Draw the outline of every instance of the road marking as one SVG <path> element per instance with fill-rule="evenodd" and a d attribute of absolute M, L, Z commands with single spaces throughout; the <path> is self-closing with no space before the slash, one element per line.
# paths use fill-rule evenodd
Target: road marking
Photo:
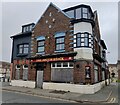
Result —
<path fill-rule="evenodd" d="M 115 103 L 116 99 L 114 96 L 112 99 L 111 97 L 111 101 L 110 99 L 109 103 Z"/>

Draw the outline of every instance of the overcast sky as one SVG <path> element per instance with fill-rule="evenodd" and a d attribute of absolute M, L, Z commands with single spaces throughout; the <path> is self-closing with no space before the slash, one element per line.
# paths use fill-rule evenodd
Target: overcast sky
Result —
<path fill-rule="evenodd" d="M 2 42 L 2 60 L 11 62 L 10 61 L 11 57 L 12 45 L 12 41 L 10 38 L 11 35 L 14 35 L 22 31 L 21 26 L 32 22 L 36 23 L 41 16 L 42 15 L 49 4 L 50 2 L 11 2 L 12 3 L 6 2 L 2 2 Z M 107 46 L 107 52 L 111 52 L 109 53 L 107 53 L 107 58 L 109 63 L 116 63 L 118 59 L 118 3 L 116 2 L 77 2 L 52 2 L 61 9 L 64 9 L 73 6 L 81 4 L 85 4 L 90 5 L 93 11 L 97 10 L 98 14 L 100 30 L 102 39 L 104 39 Z"/>

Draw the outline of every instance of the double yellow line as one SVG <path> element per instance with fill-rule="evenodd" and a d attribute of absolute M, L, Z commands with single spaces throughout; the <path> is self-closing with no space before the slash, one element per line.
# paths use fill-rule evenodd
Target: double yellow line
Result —
<path fill-rule="evenodd" d="M 116 99 L 115 97 L 114 97 L 110 99 L 109 103 L 115 103 Z"/>

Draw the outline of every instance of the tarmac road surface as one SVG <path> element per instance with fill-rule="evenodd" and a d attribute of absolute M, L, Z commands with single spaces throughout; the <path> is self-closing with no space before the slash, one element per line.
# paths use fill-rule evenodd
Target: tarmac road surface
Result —
<path fill-rule="evenodd" d="M 32 95 L 23 94 L 15 92 L 6 91 L 2 91 L 2 103 L 71 103 L 68 101 L 61 100 L 48 98 L 42 97 L 40 97 Z"/>

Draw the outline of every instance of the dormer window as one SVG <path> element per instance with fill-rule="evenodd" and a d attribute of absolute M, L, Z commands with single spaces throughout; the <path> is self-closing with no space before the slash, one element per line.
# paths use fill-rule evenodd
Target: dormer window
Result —
<path fill-rule="evenodd" d="M 88 7 L 78 7 L 80 8 L 76 8 L 65 11 L 66 14 L 71 18 L 79 19 L 83 18 L 87 19 L 91 19 L 92 13 Z"/>
<path fill-rule="evenodd" d="M 33 28 L 35 24 L 33 23 L 31 24 L 30 24 L 22 26 L 22 31 L 23 33 L 32 31 Z"/>

